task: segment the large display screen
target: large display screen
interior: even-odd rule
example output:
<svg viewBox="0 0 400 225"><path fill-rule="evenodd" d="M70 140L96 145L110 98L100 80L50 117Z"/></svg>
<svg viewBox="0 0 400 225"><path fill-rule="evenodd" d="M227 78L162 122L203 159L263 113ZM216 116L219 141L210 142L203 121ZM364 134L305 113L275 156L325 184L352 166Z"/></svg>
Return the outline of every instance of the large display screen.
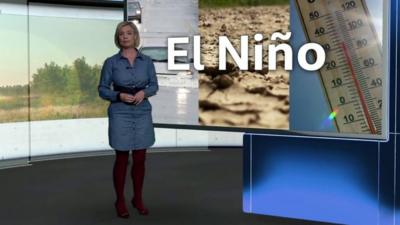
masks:
<svg viewBox="0 0 400 225"><path fill-rule="evenodd" d="M388 3L382 0L378 1L367 0L271 1L230 1L222 2L200 1L200 18L199 23L200 33L203 39L202 54L205 67L204 71L200 71L199 84L199 104L200 108L199 119L201 125L214 126L255 128L268 129L280 129L312 134L343 137L388 138L388 63L388 37L386 27L388 23ZM218 65L221 55L219 43L221 36L228 36L239 54L244 50L241 39L244 35L248 35L248 69L240 69L240 60L228 56L226 70L220 70ZM302 53L302 48L311 43L319 44L323 49L325 57L322 65L317 69L304 69L302 59L310 64L317 61L319 56L314 52ZM278 52L271 52L272 47L287 45L288 43L293 51L282 50ZM291 36L278 39L271 38L275 32L287 36L289 31ZM261 46L263 52L261 61L256 49ZM263 63L257 70L257 60ZM264 38L257 40L259 33ZM276 58L275 64L270 60Z"/></svg>
<svg viewBox="0 0 400 225"><path fill-rule="evenodd" d="M320 44L324 47L326 54L325 64L320 70L312 72L301 70L297 65L291 74L291 102L290 125L291 129L296 130L315 131L340 133L343 137L353 134L361 134L365 137L388 137L388 96L389 82L388 47L388 37L386 30L389 18L382 16L387 14L387 2L383 1L361 0L355 1L293 1L291 10L293 17L298 18L291 21L293 35L292 46L297 49L306 42L314 42Z"/></svg>
<svg viewBox="0 0 400 225"><path fill-rule="evenodd" d="M388 51L389 45L386 27L388 23L388 3L383 0L306 0L215 1L199 0L127 0L121 2L121 8L95 7L34 3L29 4L29 28L23 31L17 31L18 8L11 3L3 3L0 15L7 24L7 29L0 28L2 49L26 49L29 67L22 70L18 60L2 50L1 57L8 63L0 68L0 123L6 123L26 121L26 113L29 108L29 121L106 117L109 103L99 98L97 90L101 69L105 59L118 52L113 39L116 26L123 19L131 21L138 27L142 41L139 50L153 59L160 88L156 96L150 98L153 108L153 123L172 126L189 125L194 128L270 132L277 130L304 132L316 135L386 139L388 134ZM170 51L187 51L187 56L174 58L174 63L190 65L186 70L168 69ZM180 43L172 49L168 44L169 39L188 37L188 43ZM22 37L17 35L28 31L28 38L15 47L10 44ZM313 42L323 50L323 56L316 49L305 51L303 47ZM322 57L324 62L318 67L310 70L307 66L316 65ZM199 37L200 45L194 45L195 37ZM205 67L196 69L196 61ZM27 98L29 94L29 102L20 101ZM200 51L200 60L196 53Z"/></svg>

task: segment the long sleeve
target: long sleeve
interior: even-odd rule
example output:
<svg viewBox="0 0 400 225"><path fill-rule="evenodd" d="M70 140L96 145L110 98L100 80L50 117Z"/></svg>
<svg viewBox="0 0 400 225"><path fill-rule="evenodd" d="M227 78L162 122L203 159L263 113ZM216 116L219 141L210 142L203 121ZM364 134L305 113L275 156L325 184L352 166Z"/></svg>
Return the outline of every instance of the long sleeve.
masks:
<svg viewBox="0 0 400 225"><path fill-rule="evenodd" d="M152 96L156 94L159 88L157 78L154 64L151 59L148 62L148 71L149 81L148 86L144 89L145 97L149 97Z"/></svg>
<svg viewBox="0 0 400 225"><path fill-rule="evenodd" d="M98 87L99 95L102 99L114 102L118 101L119 92L115 91L111 89L112 79L112 63L110 58L109 58L105 60L105 61L102 68L101 73L100 81Z"/></svg>

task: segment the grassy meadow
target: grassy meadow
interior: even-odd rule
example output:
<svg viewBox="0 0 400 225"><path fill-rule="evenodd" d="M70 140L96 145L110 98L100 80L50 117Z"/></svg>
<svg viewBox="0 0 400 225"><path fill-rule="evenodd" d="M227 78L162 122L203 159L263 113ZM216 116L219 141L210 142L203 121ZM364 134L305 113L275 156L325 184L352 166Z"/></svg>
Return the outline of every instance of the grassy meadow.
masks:
<svg viewBox="0 0 400 225"><path fill-rule="evenodd" d="M0 96L0 123L19 122L28 121L30 113L30 121L43 120L68 119L85 118L106 117L106 109L108 102L98 99L93 99L93 103L71 104L63 104L61 99L57 99L62 103L60 104L55 103L57 98L45 96L37 96L31 98L31 108L28 107L29 103L27 96Z"/></svg>

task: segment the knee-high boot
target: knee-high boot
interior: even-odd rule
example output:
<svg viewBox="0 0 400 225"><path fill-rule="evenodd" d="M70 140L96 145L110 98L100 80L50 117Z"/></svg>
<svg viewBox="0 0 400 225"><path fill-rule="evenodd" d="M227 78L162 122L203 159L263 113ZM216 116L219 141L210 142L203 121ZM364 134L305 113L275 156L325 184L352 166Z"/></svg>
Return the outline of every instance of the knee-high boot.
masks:
<svg viewBox="0 0 400 225"><path fill-rule="evenodd" d="M134 194L134 198L132 199L132 203L133 205L138 211L141 215L146 215L149 213L148 209L144 207L142 195L143 186L145 171L145 167L146 149L141 149L143 150L136 150L132 151L132 158L133 163L131 172L132 182L133 180Z"/></svg>
<svg viewBox="0 0 400 225"><path fill-rule="evenodd" d="M120 151L116 150L116 157L113 170L113 181L117 199L116 200L115 205L117 212L118 217L127 218L129 217L129 213L126 207L124 193L124 189L126 177L128 161L129 157L129 151Z"/></svg>

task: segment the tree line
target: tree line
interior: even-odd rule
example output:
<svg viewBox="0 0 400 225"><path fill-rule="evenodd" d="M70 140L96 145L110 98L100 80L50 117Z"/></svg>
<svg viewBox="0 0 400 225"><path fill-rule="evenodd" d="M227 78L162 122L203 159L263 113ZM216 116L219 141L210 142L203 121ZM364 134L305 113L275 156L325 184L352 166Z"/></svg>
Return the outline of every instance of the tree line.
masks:
<svg viewBox="0 0 400 225"><path fill-rule="evenodd" d="M8 86L0 87L0 95L7 96L18 96L27 95L28 93L28 85L6 85Z"/></svg>
<svg viewBox="0 0 400 225"><path fill-rule="evenodd" d="M99 81L101 66L96 64L97 65L90 66L86 61L84 56L73 61L72 65L68 65L60 66L54 62L46 63L32 75L32 80L30 84L30 94L33 99L45 97L48 100L53 104L61 105L70 104L76 104L89 103L100 100L98 96L97 86ZM0 95L15 96L28 95L27 91L28 85L17 85L11 86L0 87Z"/></svg>

